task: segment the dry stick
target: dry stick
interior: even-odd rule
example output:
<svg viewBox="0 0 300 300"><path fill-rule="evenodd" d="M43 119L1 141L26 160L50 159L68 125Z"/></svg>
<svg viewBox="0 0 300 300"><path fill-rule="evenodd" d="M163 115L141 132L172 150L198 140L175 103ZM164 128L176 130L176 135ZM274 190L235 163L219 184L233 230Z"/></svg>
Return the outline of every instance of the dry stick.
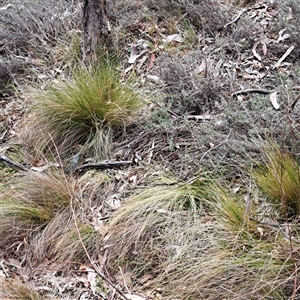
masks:
<svg viewBox="0 0 300 300"><path fill-rule="evenodd" d="M86 255L92 266L98 275L122 296L125 300L129 300L120 289L119 289L99 270L98 266L94 263L85 246L82 239L78 226L74 209L73 204L73 194L70 189L64 170L62 166L62 162L57 148L55 143L50 133L49 135L50 137L55 149L56 154L57 153L60 166L61 166L63 176L68 192L70 196L70 207L72 214L73 219L77 234L80 241L80 243Z"/></svg>
<svg viewBox="0 0 300 300"><path fill-rule="evenodd" d="M266 7L263 5L259 5L257 6L251 7L243 10L239 13L235 19L228 23L224 25L223 29L224 27L224 29L230 25L238 21L242 14L253 9L258 9Z"/></svg>
<svg viewBox="0 0 300 300"><path fill-rule="evenodd" d="M254 93L267 94L271 93L271 91L262 89L247 89L243 90L239 90L233 93L232 92L232 96L236 96L244 94Z"/></svg>
<svg viewBox="0 0 300 300"><path fill-rule="evenodd" d="M239 20L239 19L243 13L247 12L249 9L245 9L241 11L234 20L224 25L224 29L230 25L234 23Z"/></svg>
<svg viewBox="0 0 300 300"><path fill-rule="evenodd" d="M109 169L117 167L132 165L135 163L131 160L132 161L121 161L105 162L93 163L85 164L79 167L74 170L76 172L80 172L86 169L99 169L101 170L105 169Z"/></svg>
<svg viewBox="0 0 300 300"><path fill-rule="evenodd" d="M14 162L4 155L0 155L0 161L4 161L10 165L20 170L24 171L28 171L28 169L24 166L22 164L16 163Z"/></svg>
<svg viewBox="0 0 300 300"><path fill-rule="evenodd" d="M161 108L165 110L171 114L172 115L178 118L182 118L183 117L177 114L171 110L163 106L159 103L155 102L155 104L159 106Z"/></svg>

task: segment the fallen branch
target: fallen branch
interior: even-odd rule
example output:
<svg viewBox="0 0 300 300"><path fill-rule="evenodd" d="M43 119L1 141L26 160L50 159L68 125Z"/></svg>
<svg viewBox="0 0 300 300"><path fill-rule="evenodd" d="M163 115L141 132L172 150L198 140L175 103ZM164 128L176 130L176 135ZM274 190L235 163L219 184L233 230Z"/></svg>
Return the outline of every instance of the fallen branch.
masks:
<svg viewBox="0 0 300 300"><path fill-rule="evenodd" d="M262 89L246 89L244 90L239 90L233 93L232 92L232 96L236 96L244 94L255 93L263 94L267 94L271 93L271 91Z"/></svg>
<svg viewBox="0 0 300 300"><path fill-rule="evenodd" d="M101 169L99 170L108 169L117 168L123 166L127 166L132 165L135 163L132 161L116 161L114 162L105 162L93 163L85 164L79 167L74 170L76 172L82 172L83 170L90 169Z"/></svg>
<svg viewBox="0 0 300 300"><path fill-rule="evenodd" d="M292 46L291 46L279 60L273 67L273 69L278 68L279 68L282 63L286 58L293 50L294 49L294 45Z"/></svg>

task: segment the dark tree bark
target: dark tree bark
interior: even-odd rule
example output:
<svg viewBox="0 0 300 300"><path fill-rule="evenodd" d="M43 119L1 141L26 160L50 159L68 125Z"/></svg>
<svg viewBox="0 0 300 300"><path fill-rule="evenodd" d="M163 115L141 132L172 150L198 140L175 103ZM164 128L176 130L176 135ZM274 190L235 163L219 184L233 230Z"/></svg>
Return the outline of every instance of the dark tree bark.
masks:
<svg viewBox="0 0 300 300"><path fill-rule="evenodd" d="M84 60L89 59L95 59L98 53L105 49L109 39L110 31L111 33L110 16L108 10L108 5L107 0L84 0L83 7L83 28L84 32L83 43L83 47L82 51Z"/></svg>

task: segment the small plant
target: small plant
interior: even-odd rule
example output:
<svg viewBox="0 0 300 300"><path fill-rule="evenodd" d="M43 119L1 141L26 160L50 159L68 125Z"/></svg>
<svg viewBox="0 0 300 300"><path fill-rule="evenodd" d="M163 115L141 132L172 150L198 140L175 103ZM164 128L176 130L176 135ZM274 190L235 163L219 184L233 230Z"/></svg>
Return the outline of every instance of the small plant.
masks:
<svg viewBox="0 0 300 300"><path fill-rule="evenodd" d="M278 149L274 149L270 151L267 151L266 155L267 159L264 166L254 174L259 188L267 195L269 200L273 203L280 212L283 218L294 218L298 216L300 212L300 171L298 162L289 154Z"/></svg>
<svg viewBox="0 0 300 300"><path fill-rule="evenodd" d="M46 141L41 148L53 145L53 141L61 153L67 152L78 145L82 145L84 149L91 149L96 159L105 156L109 150L112 139L112 130L116 130L132 123L137 113L137 109L142 105L136 93L121 83L116 71L110 63L105 61L101 64L99 68L89 71L85 68L75 72L73 81L67 83L59 87L53 87L42 98L37 104L35 108L37 111L39 125L45 133L44 137ZM42 144L40 140L34 144ZM50 134L53 140L49 139Z"/></svg>

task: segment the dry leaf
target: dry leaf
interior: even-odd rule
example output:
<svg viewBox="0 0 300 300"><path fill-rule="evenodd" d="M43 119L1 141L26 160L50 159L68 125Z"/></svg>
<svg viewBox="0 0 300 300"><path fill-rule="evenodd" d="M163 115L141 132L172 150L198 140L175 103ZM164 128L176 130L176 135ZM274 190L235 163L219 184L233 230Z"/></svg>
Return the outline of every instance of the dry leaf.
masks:
<svg viewBox="0 0 300 300"><path fill-rule="evenodd" d="M149 64L147 70L151 70L152 69L156 58L154 53L151 54L151 55Z"/></svg>
<svg viewBox="0 0 300 300"><path fill-rule="evenodd" d="M180 34L172 34L174 35L170 35L163 39L161 40L166 43L175 42L180 42L178 43L182 42L182 36L181 38Z"/></svg>
<svg viewBox="0 0 300 300"><path fill-rule="evenodd" d="M267 45L265 40L262 40L261 42L263 49L263 53L265 57L267 53Z"/></svg>
<svg viewBox="0 0 300 300"><path fill-rule="evenodd" d="M129 57L128 63L131 64L135 62L138 56L137 53L137 46L138 45L134 44L131 47L130 59Z"/></svg>
<svg viewBox="0 0 300 300"><path fill-rule="evenodd" d="M137 178L138 180L137 175L132 175L134 176L130 176L128 179L129 182L134 186L138 185L137 184Z"/></svg>
<svg viewBox="0 0 300 300"><path fill-rule="evenodd" d="M259 232L261 237L265 236L264 235L264 231L262 227L257 227L258 232Z"/></svg>
<svg viewBox="0 0 300 300"><path fill-rule="evenodd" d="M89 284L90 288L91 289L93 293L95 293L97 284L96 279L97 273L91 268L85 265L81 265L80 267L80 271L88 272L87 273L87 280Z"/></svg>
<svg viewBox="0 0 300 300"><path fill-rule="evenodd" d="M131 48L131 52L130 57L128 61L129 64L131 64L135 63L136 59L143 55L145 53L149 51L145 49L143 50L138 54L137 53L137 46L140 44L132 44Z"/></svg>
<svg viewBox="0 0 300 300"><path fill-rule="evenodd" d="M195 73L198 75L204 72L205 74L207 71L207 62L205 58L203 61L202 59L201 65L200 65L196 68Z"/></svg>
<svg viewBox="0 0 300 300"><path fill-rule="evenodd" d="M91 291L95 294L96 290L97 283L96 280L96 275L97 275L95 271L91 269L92 270L88 272L87 277L88 283L89 281Z"/></svg>
<svg viewBox="0 0 300 300"><path fill-rule="evenodd" d="M280 106L279 105L277 101L277 93L279 92L274 92L270 94L270 99L273 106L276 110L279 109Z"/></svg>
<svg viewBox="0 0 300 300"><path fill-rule="evenodd" d="M98 256L99 266L98 266L100 271L102 272L103 269L105 264L106 264L108 252L108 249L105 249L103 255L98 254Z"/></svg>
<svg viewBox="0 0 300 300"><path fill-rule="evenodd" d="M153 278L153 276L149 274L146 274L142 276L138 281L140 284L144 284L145 283L151 279Z"/></svg>
<svg viewBox="0 0 300 300"><path fill-rule="evenodd" d="M290 37L290 34L284 34L284 31L287 29L285 28L279 31L279 36L277 40L275 41L278 43L279 43Z"/></svg>
<svg viewBox="0 0 300 300"><path fill-rule="evenodd" d="M155 75L147 75L146 77L150 80L156 83L162 83L164 82L160 79L161 78Z"/></svg>
<svg viewBox="0 0 300 300"><path fill-rule="evenodd" d="M31 167L31 170L37 172L42 172L48 169L53 167L58 168L61 166L57 163L51 163L51 164L39 166L33 167Z"/></svg>

